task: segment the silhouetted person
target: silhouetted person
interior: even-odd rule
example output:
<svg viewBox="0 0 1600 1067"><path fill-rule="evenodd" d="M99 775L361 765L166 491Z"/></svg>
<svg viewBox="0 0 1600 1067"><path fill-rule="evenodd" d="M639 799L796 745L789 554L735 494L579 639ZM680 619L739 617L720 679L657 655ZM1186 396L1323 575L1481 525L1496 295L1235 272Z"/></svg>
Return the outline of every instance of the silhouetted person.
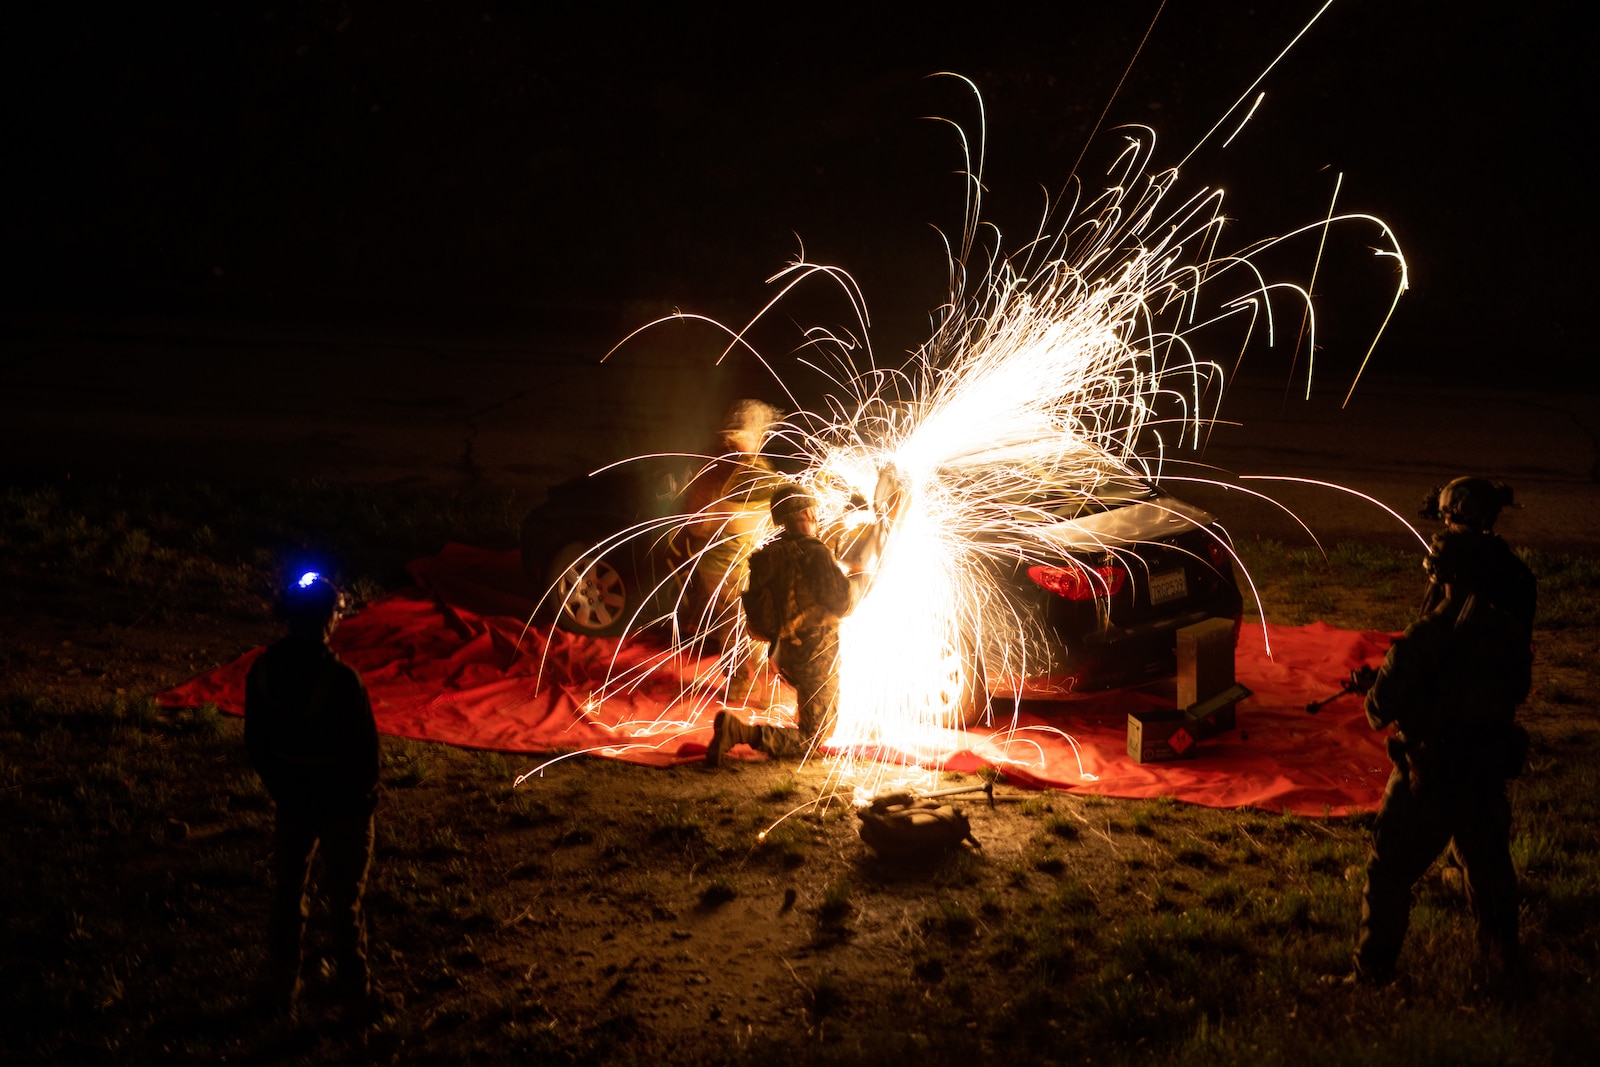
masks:
<svg viewBox="0 0 1600 1067"><path fill-rule="evenodd" d="M275 1008L293 1014L301 992L302 946L312 859L320 849L326 866L322 885L332 917L337 999L350 1010L368 1007L371 998L362 898L371 860L379 774L378 738L367 692L357 672L340 662L327 643L339 619L342 598L329 581L309 572L284 591L279 607L290 633L267 649L252 666L247 680L245 738L250 757L276 807L276 834L272 866L276 886L269 933L268 994Z"/></svg>
<svg viewBox="0 0 1600 1067"><path fill-rule="evenodd" d="M1394 764L1377 820L1364 893L1355 970L1346 982L1390 982L1408 925L1413 885L1451 843L1462 865L1478 932L1480 978L1497 983L1518 963L1518 888L1510 853L1511 810L1504 783L1521 772L1529 737L1513 720L1531 685L1531 633L1537 589L1531 572L1490 529L1501 508L1511 502L1510 488L1480 479L1458 479L1439 492L1423 515L1444 519L1447 529L1433 538L1427 563L1430 585L1421 616L1390 649L1365 699L1372 728L1399 727L1387 744Z"/></svg>
<svg viewBox="0 0 1600 1067"><path fill-rule="evenodd" d="M684 491L685 505L697 518L684 529L684 542L692 564L678 613L680 628L686 635L706 634L719 643L738 621L738 597L746 582L748 559L758 547L765 528L770 499L781 480L761 451L780 415L775 408L759 400L738 399L729 406L719 426L712 459L700 469Z"/></svg>

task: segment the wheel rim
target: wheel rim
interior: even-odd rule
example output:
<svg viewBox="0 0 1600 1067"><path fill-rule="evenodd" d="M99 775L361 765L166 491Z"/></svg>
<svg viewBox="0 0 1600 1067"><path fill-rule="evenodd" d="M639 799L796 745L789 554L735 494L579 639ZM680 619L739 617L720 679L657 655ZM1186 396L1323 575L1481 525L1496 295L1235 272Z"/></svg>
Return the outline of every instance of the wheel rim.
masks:
<svg viewBox="0 0 1600 1067"><path fill-rule="evenodd" d="M627 602L625 582L620 572L606 560L600 559L587 564L575 563L562 573L556 584L562 616L575 628L588 631L602 630L615 624L621 617Z"/></svg>

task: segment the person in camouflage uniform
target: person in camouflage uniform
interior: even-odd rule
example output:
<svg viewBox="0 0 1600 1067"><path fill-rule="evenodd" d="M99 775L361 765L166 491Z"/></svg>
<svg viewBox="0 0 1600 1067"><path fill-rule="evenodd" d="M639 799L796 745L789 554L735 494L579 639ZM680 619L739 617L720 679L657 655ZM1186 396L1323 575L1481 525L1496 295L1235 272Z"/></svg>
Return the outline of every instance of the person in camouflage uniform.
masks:
<svg viewBox="0 0 1600 1067"><path fill-rule="evenodd" d="M320 850L326 865L324 884L332 917L337 997L348 1009L365 1010L373 1004L366 953L366 929L362 899L371 861L379 780L379 743L369 699L358 672L339 661L327 642L339 619L342 597L327 580L309 572L286 590L279 604L290 633L267 649L251 667L246 684L245 741L249 756L276 808L276 834L271 868L277 881L269 933L268 1000L275 1009L293 1014L301 992L302 942L308 910L307 892L313 858Z"/></svg>
<svg viewBox="0 0 1600 1067"><path fill-rule="evenodd" d="M779 538L758 551L750 560L751 587L765 586L781 609L780 633L773 634L772 659L780 675L796 689L798 701L797 726L748 725L726 710L717 714L705 760L717 766L731 747L742 743L780 759L803 755L830 727L838 707L839 621L852 610L867 580L863 572L848 577L831 549L817 537L816 501L797 486L783 485L774 492L771 501L771 517L783 528Z"/></svg>
<svg viewBox="0 0 1600 1067"><path fill-rule="evenodd" d="M1437 494L1423 515L1444 519L1447 528L1432 540L1426 564L1431 580L1421 616L1390 649L1366 696L1366 714L1373 729L1398 726L1388 743L1394 765L1378 815L1364 893L1354 971L1345 982L1383 984L1391 980L1408 925L1413 885L1450 844L1462 866L1478 932L1480 978L1498 982L1518 961L1518 886L1510 855L1511 809L1504 782L1520 773L1529 739L1513 718L1531 686L1531 634L1537 589L1531 572L1490 529L1501 508L1512 501L1509 488L1479 479L1458 479Z"/></svg>
<svg viewBox="0 0 1600 1067"><path fill-rule="evenodd" d="M685 528L684 547L692 564L677 614L681 633L720 644L738 620L738 597L746 582L748 560L759 544L773 490L780 480L760 450L780 415L775 408L759 400L741 399L730 405L719 428L713 458L695 475L683 492L687 513L696 517Z"/></svg>

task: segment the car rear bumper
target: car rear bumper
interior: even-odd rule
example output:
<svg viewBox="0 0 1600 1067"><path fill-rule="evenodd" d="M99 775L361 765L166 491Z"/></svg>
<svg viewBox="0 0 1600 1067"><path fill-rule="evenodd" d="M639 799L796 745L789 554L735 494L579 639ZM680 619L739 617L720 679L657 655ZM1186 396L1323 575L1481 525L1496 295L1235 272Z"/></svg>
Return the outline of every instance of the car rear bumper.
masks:
<svg viewBox="0 0 1600 1067"><path fill-rule="evenodd" d="M987 676L984 683L991 696L1025 699L1060 699L1079 693L1140 685L1176 675L1177 630L1216 616L1207 611L1199 610L1134 626L1109 626L1084 637L1073 648L1057 648L1054 661L1062 666L1043 674L1021 677ZM1241 615L1233 614L1235 643L1239 633Z"/></svg>

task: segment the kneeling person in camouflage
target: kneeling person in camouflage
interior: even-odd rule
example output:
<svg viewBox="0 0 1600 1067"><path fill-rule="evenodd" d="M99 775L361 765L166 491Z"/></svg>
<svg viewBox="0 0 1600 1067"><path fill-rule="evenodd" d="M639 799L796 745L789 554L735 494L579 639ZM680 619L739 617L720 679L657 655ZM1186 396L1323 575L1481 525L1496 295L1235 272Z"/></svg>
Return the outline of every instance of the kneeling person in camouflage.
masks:
<svg viewBox="0 0 1600 1067"><path fill-rule="evenodd" d="M798 691L798 720L796 728L746 724L729 712L718 712L705 760L715 767L733 746L743 743L776 758L800 757L830 729L838 707L839 621L852 610L867 577L863 574L847 576L831 549L817 537L816 501L797 485L785 484L773 493L770 508L773 520L782 528L779 538L756 552L750 559L750 593L768 597L775 609L776 633L757 635L771 640L773 662L780 675Z"/></svg>

